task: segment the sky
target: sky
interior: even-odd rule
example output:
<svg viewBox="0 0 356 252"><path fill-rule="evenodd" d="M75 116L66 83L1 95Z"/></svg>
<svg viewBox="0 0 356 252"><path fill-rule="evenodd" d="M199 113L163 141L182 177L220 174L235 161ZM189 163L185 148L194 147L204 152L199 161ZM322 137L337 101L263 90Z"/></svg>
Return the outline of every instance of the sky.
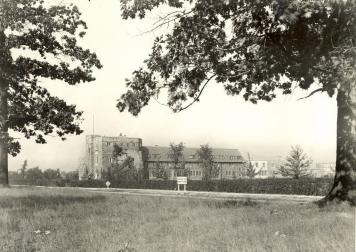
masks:
<svg viewBox="0 0 356 252"><path fill-rule="evenodd" d="M79 42L84 47L96 52L104 68L94 71L95 81L72 86L60 81L47 80L42 83L52 94L64 99L69 103L76 105L78 109L84 111L83 120L81 126L84 131L80 136L68 136L66 142L52 137L47 138L48 143L43 145L34 143L34 140L26 140L22 136L12 132L13 136L18 137L22 146L22 151L18 156L9 158L9 170L14 171L19 169L26 159L30 167L39 166L42 170L50 168L68 171L77 169L84 152L85 142L85 135L94 133L99 135L116 136L122 133L130 137L141 137L145 146L158 145L167 146L172 142L177 143L182 142L189 147L198 147L203 144L208 144L214 148L237 148L245 158L249 152L252 160L272 160L286 157L292 145L300 145L315 162L334 162L336 150L336 100L322 93L318 93L307 99L297 100L309 93L296 89L293 94L280 96L271 102L260 102L256 105L244 101L243 97L226 95L222 86L213 82L209 83L198 103L179 113L174 113L167 107L153 101L141 111L137 118L126 112L120 113L116 107L117 100L126 90L124 79L130 77L132 72L142 65L143 60L149 55L154 37L167 30L149 32L158 16L168 11L163 7L143 20L121 20L119 0L66 0L50 0L62 4L73 2L78 6L88 26L87 35Z"/></svg>

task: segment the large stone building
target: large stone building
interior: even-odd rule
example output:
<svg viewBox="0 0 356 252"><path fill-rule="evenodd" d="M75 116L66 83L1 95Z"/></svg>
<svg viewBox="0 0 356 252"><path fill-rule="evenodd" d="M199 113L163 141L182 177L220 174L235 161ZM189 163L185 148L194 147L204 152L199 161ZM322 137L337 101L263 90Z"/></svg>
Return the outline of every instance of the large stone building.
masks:
<svg viewBox="0 0 356 252"><path fill-rule="evenodd" d="M156 179L153 172L157 164L164 168L167 174L167 178L173 180L178 176L183 174L183 170L179 169L173 169L174 165L172 159L170 151L170 147L148 146L142 146L142 139L128 137L121 135L116 137L111 137L96 135L90 135L86 136L86 151L84 160L79 169L79 177L82 179L89 176L95 179L100 179L104 170L111 165L113 148L114 144L121 146L126 154L134 159L134 165L137 170L144 169L149 179ZM214 161L219 171L219 175L214 179L230 179L242 177L245 173L246 162L237 149L213 149L213 153ZM202 179L203 171L198 159L197 152L198 148L184 148L183 155L185 165L185 169L189 171L188 173L189 179L196 180Z"/></svg>
<svg viewBox="0 0 356 252"><path fill-rule="evenodd" d="M86 151L84 160L79 171L79 178L83 178L89 175L95 179L101 178L102 172L110 166L112 158L113 149L114 143L122 147L127 156L131 156L134 160L134 164L137 169L143 169L142 152L142 139L138 138L130 138L121 134L116 137L111 137L96 135L90 135L86 136Z"/></svg>
<svg viewBox="0 0 356 252"><path fill-rule="evenodd" d="M212 151L213 159L218 170L218 175L213 179L229 179L240 178L245 176L246 161L245 160L237 149L221 149L213 148ZM154 175L154 169L159 165L165 169L168 179L175 180L177 176L184 176L184 169L174 169L174 165L171 154L170 147L149 146L145 147L147 154L146 162L149 173L149 179L157 179ZM201 180L203 175L203 170L198 157L197 152L200 148L183 148L183 157L184 167L188 172L187 176L192 180Z"/></svg>

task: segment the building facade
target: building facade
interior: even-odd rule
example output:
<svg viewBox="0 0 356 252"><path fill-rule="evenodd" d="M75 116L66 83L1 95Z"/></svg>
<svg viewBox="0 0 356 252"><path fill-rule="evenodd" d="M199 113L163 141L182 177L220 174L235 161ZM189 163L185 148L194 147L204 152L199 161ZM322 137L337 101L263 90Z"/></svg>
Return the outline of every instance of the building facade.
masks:
<svg viewBox="0 0 356 252"><path fill-rule="evenodd" d="M254 177L257 178L266 178L270 177L270 171L269 173L268 162L266 161L254 160L250 162L254 168L257 173L258 171L258 174Z"/></svg>
<svg viewBox="0 0 356 252"><path fill-rule="evenodd" d="M137 170L144 169L149 179L157 179L154 171L158 166L162 168L167 175L166 179L175 180L177 176L187 175L192 180L201 180L203 176L203 170L198 158L197 151L200 148L184 148L183 155L184 168L180 169L174 169L174 163L170 151L170 147L150 146L142 146L142 138L137 138L127 137L121 134L116 137L112 137L96 135L90 135L86 136L86 141L85 156L79 168L79 178L84 179L89 178L98 179L102 178L102 174L111 164L112 160L113 146L116 144L123 148L126 155L134 158L134 165ZM218 175L213 179L231 179L245 177L246 162L237 149L213 149L213 154L214 162L218 170Z"/></svg>
<svg viewBox="0 0 356 252"><path fill-rule="evenodd" d="M312 176L317 177L331 177L335 175L335 167L336 163L334 162L330 162L326 163L317 163L310 168Z"/></svg>
<svg viewBox="0 0 356 252"><path fill-rule="evenodd" d="M126 154L134 159L134 165L136 169L143 169L142 152L142 139L138 138L133 138L125 136L121 134L116 137L111 137L96 135L90 135L86 136L86 140L85 157L83 163L80 167L79 172L79 178L84 178L88 176L92 177L94 179L100 179L103 171L111 165L113 149L114 144L120 145Z"/></svg>
<svg viewBox="0 0 356 252"><path fill-rule="evenodd" d="M164 168L168 180L175 180L177 176L187 175L190 180L202 180L204 172L198 157L197 152L200 148L183 148L183 157L180 163L184 163L184 168L174 169L174 163L171 154L170 147L149 146L145 147L147 151L147 157L145 161L146 162L149 175L149 179L157 179L154 171L158 166ZM213 148L212 151L213 159L218 171L218 175L212 179L232 179L245 177L246 161L237 149L227 149Z"/></svg>

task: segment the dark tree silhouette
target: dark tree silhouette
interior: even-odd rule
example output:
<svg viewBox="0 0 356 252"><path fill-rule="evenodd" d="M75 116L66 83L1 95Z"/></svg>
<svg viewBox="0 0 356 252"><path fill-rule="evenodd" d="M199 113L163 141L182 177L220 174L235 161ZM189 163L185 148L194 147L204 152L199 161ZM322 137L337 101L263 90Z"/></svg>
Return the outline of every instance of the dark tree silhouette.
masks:
<svg viewBox="0 0 356 252"><path fill-rule="evenodd" d="M198 159L202 168L202 179L208 181L219 176L219 170L215 162L214 163L213 152L211 148L210 148L208 144L204 145L201 145L199 150L197 150Z"/></svg>
<svg viewBox="0 0 356 252"><path fill-rule="evenodd" d="M152 174L155 178L160 179L166 180L168 179L168 175L166 170L164 166L158 161L154 163L154 169L152 170Z"/></svg>
<svg viewBox="0 0 356 252"><path fill-rule="evenodd" d="M171 143L170 144L170 148L169 155L173 162L174 168L173 166L174 171L183 171L183 173L187 173L187 171L185 169L185 162L183 152L184 148L184 144L182 143L177 144Z"/></svg>
<svg viewBox="0 0 356 252"><path fill-rule="evenodd" d="M92 71L93 67L101 68L101 64L94 53L84 49L77 44L77 38L85 36L86 23L80 19L81 14L76 6L70 5L51 5L40 0L0 0L0 7L0 184L8 185L8 153L15 156L20 150L20 143L8 135L8 129L22 133L27 138L35 137L36 143L46 143L45 135L56 135L64 140L66 134L79 134L83 131L79 128L82 112L76 110L76 105L69 105L63 100L51 95L47 90L37 83L42 79L58 79L72 85L82 82L93 81Z"/></svg>
<svg viewBox="0 0 356 252"><path fill-rule="evenodd" d="M279 168L279 173L283 176L287 177L291 177L297 179L304 177L307 177L311 175L310 166L312 162L312 160L305 154L300 146L292 146L292 149L286 159L286 162L280 167Z"/></svg>
<svg viewBox="0 0 356 252"><path fill-rule="evenodd" d="M147 105L151 98L157 96L163 88L168 90L168 105L176 112L187 108L199 100L207 84L212 80L223 85L228 95L242 95L245 100L255 103L259 100L272 101L279 90L284 94L290 94L293 88L309 89L313 83L318 86L309 96L317 92L324 92L331 96L337 95L337 135L336 168L334 184L326 199L331 200L335 199L355 201L356 195L356 73L355 69L356 57L356 0L336 1L282 0L272 1L268 0L226 1L200 0L190 1L186 0L159 0L155 1L143 0L139 1L121 0L123 18L145 18L145 13L162 4L166 4L177 9L163 17L154 29L166 24L172 24L172 32L155 39L152 50L144 66L133 72L133 77L126 82L128 89L121 97L117 105L120 111L126 110L137 116L142 108Z"/></svg>
<svg viewBox="0 0 356 252"><path fill-rule="evenodd" d="M102 174L102 178L106 180L113 181L125 180L136 179L138 178L138 175L134 165L134 159L131 157L127 155L127 154L123 149L123 148L116 144L114 144L113 149L111 160L111 165L106 168L103 172Z"/></svg>
<svg viewBox="0 0 356 252"><path fill-rule="evenodd" d="M25 160L20 170L20 172L23 180L24 178L25 180L25 175L28 164L27 160Z"/></svg>

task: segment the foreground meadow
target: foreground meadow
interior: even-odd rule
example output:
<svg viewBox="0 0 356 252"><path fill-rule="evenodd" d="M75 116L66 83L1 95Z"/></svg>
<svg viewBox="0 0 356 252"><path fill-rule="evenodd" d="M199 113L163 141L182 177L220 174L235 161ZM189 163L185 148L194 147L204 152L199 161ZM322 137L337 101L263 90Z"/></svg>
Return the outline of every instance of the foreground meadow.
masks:
<svg viewBox="0 0 356 252"><path fill-rule="evenodd" d="M347 206L328 207L320 209L314 204L289 204L240 202L194 199L135 196L125 196L114 193L87 192L74 189L16 188L6 189L0 188L0 251L132 251L271 251L333 251L354 252L354 209Z"/></svg>

